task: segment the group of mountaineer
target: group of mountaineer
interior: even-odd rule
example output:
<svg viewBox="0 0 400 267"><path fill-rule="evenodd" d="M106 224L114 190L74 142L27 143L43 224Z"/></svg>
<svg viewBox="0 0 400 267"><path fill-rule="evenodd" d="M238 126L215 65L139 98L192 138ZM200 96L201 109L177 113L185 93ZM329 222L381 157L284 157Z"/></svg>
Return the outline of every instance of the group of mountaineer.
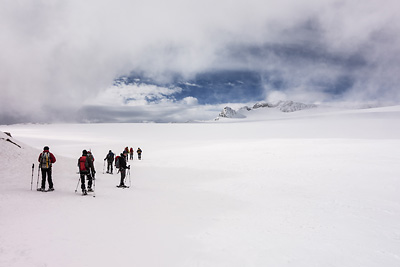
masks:
<svg viewBox="0 0 400 267"><path fill-rule="evenodd" d="M127 146L122 153L118 156L115 157L115 154L110 149L104 160L105 161L107 161L107 173L113 174L113 164L115 164L115 166L119 171L121 175L121 178L120 183L117 187L123 188L127 187L124 182L125 181L127 169L130 170L130 165L127 165L128 159L128 154L130 160L133 160L133 156L134 152L132 147L129 149ZM141 157L142 151L139 147L136 151L138 155L138 159L141 160Z"/></svg>
<svg viewBox="0 0 400 267"><path fill-rule="evenodd" d="M110 150L109 151L109 152L104 159L104 161L107 161L107 173L113 174L113 167L115 154ZM129 150L127 146L120 156L115 157L117 158L120 157L124 157L128 162L128 153L130 155L129 158L131 160L133 160L134 156L134 151L132 147ZM138 156L138 159L141 160L141 157L142 151L139 147L136 152L137 152ZM116 160L115 161L115 165L117 165L117 160Z"/></svg>
<svg viewBox="0 0 400 267"><path fill-rule="evenodd" d="M94 192L95 183L94 183L96 171L94 165L95 160L90 150L83 150L82 155L78 160L78 164L82 194L86 196L88 192ZM133 148L128 149L127 146L120 155L115 157L115 155L110 149L104 160L104 165L107 161L107 173L113 174L113 164L121 175L120 184L116 187L126 188L125 181L127 170L130 171L130 165L127 165L128 159L133 160ZM42 174L41 187L36 189L39 191L55 191L52 178L52 164L56 162L56 158L50 151L48 146L45 146L42 153L41 152L38 159L39 165L39 169L41 169ZM142 149L137 148L138 159L141 160ZM45 190L46 177L49 185L48 190ZM31 186L33 179L33 169L32 172L32 177ZM87 181L87 189L86 186L86 179ZM37 181L39 183L39 176ZM103 167L103 174L104 172L104 166Z"/></svg>

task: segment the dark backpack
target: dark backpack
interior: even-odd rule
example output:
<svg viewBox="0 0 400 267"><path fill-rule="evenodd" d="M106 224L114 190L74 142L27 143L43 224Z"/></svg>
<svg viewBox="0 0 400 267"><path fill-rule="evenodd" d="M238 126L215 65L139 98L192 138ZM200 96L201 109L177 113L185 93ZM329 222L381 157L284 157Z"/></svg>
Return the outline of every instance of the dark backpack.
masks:
<svg viewBox="0 0 400 267"><path fill-rule="evenodd" d="M92 154L90 153L88 153L87 158L93 162L94 162L94 158Z"/></svg>
<svg viewBox="0 0 400 267"><path fill-rule="evenodd" d="M111 151L107 156L107 160L111 162L112 161L114 161L114 155Z"/></svg>
<svg viewBox="0 0 400 267"><path fill-rule="evenodd" d="M115 166L116 168L120 168L120 156L117 156L115 159Z"/></svg>
<svg viewBox="0 0 400 267"><path fill-rule="evenodd" d="M47 169L51 168L52 164L51 162L51 158L49 157L51 157L49 152L43 152L41 156L41 162L40 160L41 168L43 169Z"/></svg>

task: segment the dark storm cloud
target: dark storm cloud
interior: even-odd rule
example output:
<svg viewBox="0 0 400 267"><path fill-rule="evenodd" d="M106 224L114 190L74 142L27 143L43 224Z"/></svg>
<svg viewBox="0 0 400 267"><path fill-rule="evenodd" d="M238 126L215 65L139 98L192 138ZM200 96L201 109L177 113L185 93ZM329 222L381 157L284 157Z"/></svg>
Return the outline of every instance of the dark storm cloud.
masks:
<svg viewBox="0 0 400 267"><path fill-rule="evenodd" d="M0 123L60 120L77 117L77 113L88 99L93 99L103 92L115 78L133 71L140 71L151 77L167 82L176 73L189 80L199 74L223 70L259 72L263 80L264 96L268 97L278 91L294 100L315 101L346 100L357 101L379 100L399 103L400 40L398 34L400 30L400 2L393 0L388 0L383 3L375 0L360 1L356 0L298 0L265 0L211 1L177 0L165 1L157 0L135 1L121 0L109 1L103 0L37 1L23 0L19 1L1 1L0 6ZM154 111L148 116L162 116L163 112L158 113ZM168 109L179 117L180 110ZM137 110L147 108L138 106Z"/></svg>
<svg viewBox="0 0 400 267"><path fill-rule="evenodd" d="M394 33L393 28L377 28L360 42L350 47L345 46L341 49L333 48L332 43L328 42L329 33L322 29L321 21L314 19L300 23L291 29L282 30L282 34L298 36L287 42L276 41L259 44L240 44L228 45L221 53L217 62L223 62L222 68L232 68L245 69L259 72L263 79L266 89L266 93L277 90L284 91L290 97L299 97L303 100L316 101L328 101L338 99L356 101L380 100L395 103L400 101L400 96L398 88L399 76L391 74L399 70L399 39ZM357 40L357 36L353 37Z"/></svg>

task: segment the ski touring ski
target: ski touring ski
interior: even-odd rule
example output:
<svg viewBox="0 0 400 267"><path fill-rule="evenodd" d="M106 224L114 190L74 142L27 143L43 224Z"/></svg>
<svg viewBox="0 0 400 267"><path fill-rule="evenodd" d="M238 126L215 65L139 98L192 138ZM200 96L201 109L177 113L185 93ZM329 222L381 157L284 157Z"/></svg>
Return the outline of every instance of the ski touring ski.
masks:
<svg viewBox="0 0 400 267"><path fill-rule="evenodd" d="M40 192L51 192L55 190L53 189L42 190L41 188L40 188L38 188L37 191Z"/></svg>
<svg viewBox="0 0 400 267"><path fill-rule="evenodd" d="M122 189L129 188L131 187L129 186L120 186L118 185L115 187L120 188L124 188Z"/></svg>
<svg viewBox="0 0 400 267"><path fill-rule="evenodd" d="M90 196L96 197L95 192L96 191L86 191L86 190L80 195L85 196L87 196L92 195Z"/></svg>

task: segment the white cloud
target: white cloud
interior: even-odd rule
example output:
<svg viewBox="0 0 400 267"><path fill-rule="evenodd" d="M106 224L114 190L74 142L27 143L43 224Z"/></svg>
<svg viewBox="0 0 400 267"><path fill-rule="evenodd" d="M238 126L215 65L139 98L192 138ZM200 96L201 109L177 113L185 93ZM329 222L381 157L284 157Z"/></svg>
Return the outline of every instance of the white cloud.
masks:
<svg viewBox="0 0 400 267"><path fill-rule="evenodd" d="M365 67L351 73L358 79L348 97L370 98L379 96L383 98L400 101L399 93L397 89L399 68L400 43L398 35L400 28L400 18L397 14L400 4L397 0L388 0L383 3L375 0L358 1L318 0L270 0L206 1L184 0L141 0L137 1L121 0L108 1L104 0L36 1L22 0L18 1L1 1L0 6L0 91L1 95L0 102L1 123L21 118L46 120L49 115L58 116L64 113L71 114L110 85L113 79L134 70L142 70L153 75L168 78L168 73L177 71L189 77L197 72L219 68L262 68L266 70L280 70L282 77L295 89L284 91L288 95L314 94L317 98L321 93L318 89L307 87L309 81L319 77L335 77L339 67L331 62L313 64L310 58L306 63L279 59L279 53L272 55L263 62L250 58L238 60L225 53L231 47L262 46L266 44L281 45L294 44L345 58L360 54L367 62ZM149 93L156 98L165 93L156 88L143 88L143 93L137 92L138 101L144 101L143 96Z"/></svg>
<svg viewBox="0 0 400 267"><path fill-rule="evenodd" d="M182 91L182 89L178 87L169 88L160 86L145 84L124 84L116 86L112 86L108 88L104 91L99 92L97 96L86 101L85 101L84 105L113 106L132 106L145 105L162 102L168 101L169 97L173 95Z"/></svg>
<svg viewBox="0 0 400 267"><path fill-rule="evenodd" d="M266 100L273 103L281 100L283 101L287 100L287 95L284 93L280 91L270 91L267 96Z"/></svg>
<svg viewBox="0 0 400 267"><path fill-rule="evenodd" d="M182 103L189 106L193 106L198 105L198 99L194 97L186 97L180 101L182 102Z"/></svg>

